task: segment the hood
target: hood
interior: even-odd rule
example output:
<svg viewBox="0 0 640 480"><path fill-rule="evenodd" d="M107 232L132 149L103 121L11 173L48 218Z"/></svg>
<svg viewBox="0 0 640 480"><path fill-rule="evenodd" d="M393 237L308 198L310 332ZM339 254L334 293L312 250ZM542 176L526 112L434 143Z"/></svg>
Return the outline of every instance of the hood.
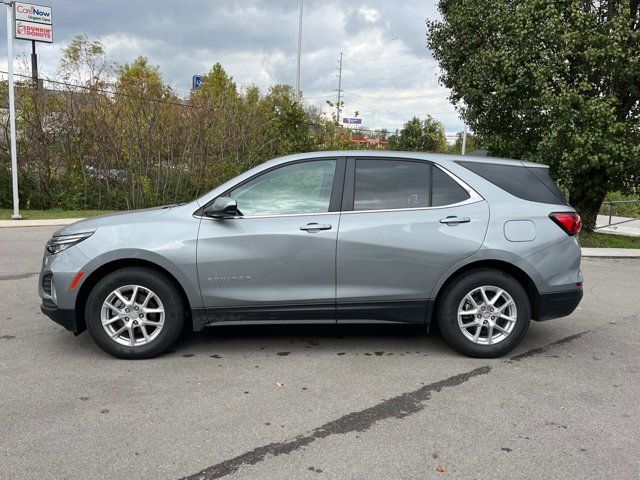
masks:
<svg viewBox="0 0 640 480"><path fill-rule="evenodd" d="M64 227L54 232L53 236L65 235L93 231L100 227L127 224L140 223L148 221L169 212L175 205L163 206L137 210L118 212L84 219Z"/></svg>

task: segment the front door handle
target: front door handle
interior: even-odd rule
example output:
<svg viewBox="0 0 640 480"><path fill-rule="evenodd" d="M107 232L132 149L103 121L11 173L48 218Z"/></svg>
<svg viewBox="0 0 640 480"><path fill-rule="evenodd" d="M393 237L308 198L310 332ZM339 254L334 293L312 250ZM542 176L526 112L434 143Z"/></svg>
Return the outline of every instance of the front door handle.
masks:
<svg viewBox="0 0 640 480"><path fill-rule="evenodd" d="M329 224L310 223L302 226L301 225L300 230L306 231L310 233L315 233L321 230L328 230L332 228L333 227Z"/></svg>
<svg viewBox="0 0 640 480"><path fill-rule="evenodd" d="M440 222L441 223L449 225L456 225L462 223L468 223L472 220L468 217L467 217L448 216L448 217L441 219Z"/></svg>

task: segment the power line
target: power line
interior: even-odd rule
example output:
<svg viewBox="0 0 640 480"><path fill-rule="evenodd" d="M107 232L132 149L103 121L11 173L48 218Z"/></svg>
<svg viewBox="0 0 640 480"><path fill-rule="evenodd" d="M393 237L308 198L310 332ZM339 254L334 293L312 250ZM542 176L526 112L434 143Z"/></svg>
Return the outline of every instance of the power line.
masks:
<svg viewBox="0 0 640 480"><path fill-rule="evenodd" d="M388 100L404 100L426 98L442 98L442 95L438 94L427 95L409 96L403 96L391 97L384 95L364 95L354 92L350 92L350 93L359 97L368 98L375 100L383 99Z"/></svg>
<svg viewBox="0 0 640 480"><path fill-rule="evenodd" d="M378 63L381 61L398 58L410 56L417 56L413 53L404 53L406 54L401 54L392 56L376 58L377 59L363 60L358 60L359 63L374 63L372 62Z"/></svg>
<svg viewBox="0 0 640 480"><path fill-rule="evenodd" d="M402 65L390 66L372 68L361 64L361 63L349 57L344 56L349 60L355 63L365 69L369 71L376 71L383 70L396 69L407 68L419 65L426 65L430 62L423 61L415 63Z"/></svg>

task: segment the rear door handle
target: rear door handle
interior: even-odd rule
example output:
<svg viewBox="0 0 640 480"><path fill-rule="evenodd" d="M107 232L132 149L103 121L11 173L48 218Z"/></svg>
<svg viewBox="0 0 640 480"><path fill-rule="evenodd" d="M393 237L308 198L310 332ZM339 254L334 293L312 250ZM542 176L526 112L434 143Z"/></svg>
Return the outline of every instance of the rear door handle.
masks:
<svg viewBox="0 0 640 480"><path fill-rule="evenodd" d="M449 217L444 218L440 220L440 223L451 225L456 225L462 223L468 223L472 220L468 217L447 216Z"/></svg>
<svg viewBox="0 0 640 480"><path fill-rule="evenodd" d="M309 223L309 224L301 226L300 230L306 231L310 233L315 233L321 230L330 230L332 227L332 225L328 224Z"/></svg>

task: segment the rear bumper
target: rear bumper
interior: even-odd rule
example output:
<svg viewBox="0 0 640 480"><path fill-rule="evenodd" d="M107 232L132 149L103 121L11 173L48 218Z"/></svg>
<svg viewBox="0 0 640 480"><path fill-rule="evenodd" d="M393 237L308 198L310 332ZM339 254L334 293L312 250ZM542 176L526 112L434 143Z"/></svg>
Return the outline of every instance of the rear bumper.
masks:
<svg viewBox="0 0 640 480"><path fill-rule="evenodd" d="M44 300L41 306L41 311L52 320L62 326L66 329L76 334L81 332L77 325L75 311L72 309L63 309L59 308L51 302Z"/></svg>
<svg viewBox="0 0 640 480"><path fill-rule="evenodd" d="M571 314L576 308L580 302L583 296L583 288L567 291L540 295L540 307L538 315L534 320L541 321L567 316Z"/></svg>

